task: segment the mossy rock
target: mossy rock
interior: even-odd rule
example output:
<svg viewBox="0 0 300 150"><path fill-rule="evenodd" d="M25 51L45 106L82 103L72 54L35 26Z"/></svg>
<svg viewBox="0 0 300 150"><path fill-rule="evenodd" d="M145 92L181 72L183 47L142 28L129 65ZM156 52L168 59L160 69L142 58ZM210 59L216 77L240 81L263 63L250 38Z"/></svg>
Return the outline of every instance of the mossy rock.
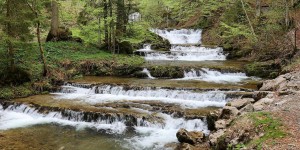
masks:
<svg viewBox="0 0 300 150"><path fill-rule="evenodd" d="M133 47L130 42L126 41L122 41L124 42L118 43L119 54L133 54L134 49L133 48Z"/></svg>
<svg viewBox="0 0 300 150"><path fill-rule="evenodd" d="M280 65L276 64L272 61L268 61L266 62L256 62L246 65L245 68L246 74L249 76L257 76L263 78L274 78L278 76L280 72L281 68Z"/></svg>

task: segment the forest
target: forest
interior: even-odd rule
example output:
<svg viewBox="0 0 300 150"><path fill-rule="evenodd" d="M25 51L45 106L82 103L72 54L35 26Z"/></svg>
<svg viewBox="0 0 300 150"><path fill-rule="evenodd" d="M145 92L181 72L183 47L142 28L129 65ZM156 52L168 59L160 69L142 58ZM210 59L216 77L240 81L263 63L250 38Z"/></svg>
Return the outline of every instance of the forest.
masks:
<svg viewBox="0 0 300 150"><path fill-rule="evenodd" d="M174 142L182 143L176 149L184 149L187 142L196 149L237 149L241 148L268 149L268 139L285 137L286 133L276 130L282 126L276 118L281 118L269 110L260 112L269 101L257 104L258 100L266 98L277 100L279 96L291 94L289 89L293 87L292 91L298 89L298 76L293 74L300 72L300 0L0 0L0 140L2 136L26 139L26 135L15 137L15 132L2 126L6 120L1 118L8 107L12 111L23 103L45 115L50 112L63 112L62 121L43 121L56 124L74 126L63 121L73 121L65 109L76 112L80 110L83 114L82 122L89 123L99 132L103 130L110 138L100 136L112 143L94 146L104 146L103 149L164 149L170 146L174 149ZM227 139L220 136L212 140L215 133L224 132L219 130L229 128L234 131L236 127L229 118L237 116L252 109L253 103L253 113L241 117L237 122L252 119L253 129L242 125L245 131L257 129L257 135L251 132L248 139ZM135 134L129 134L130 129L123 132L118 146L113 144L109 135L117 133L108 133L107 129L95 127L92 119L101 113L105 113L101 119L107 118L112 126L117 119L127 128L132 127ZM166 142L147 132L147 137L140 127L159 123L165 121L161 132L165 133ZM201 130L201 137L195 141L179 136L183 134L197 135L187 132L191 130ZM75 93L85 90L89 89L94 95L94 101L89 99L92 95L74 98ZM223 108L219 116L209 116L218 108ZM16 143L16 149L28 148L27 145ZM72 104L71 100L79 101L84 98L83 104ZM231 134L230 138L238 136L226 130L223 135ZM60 146L70 149L75 148L60 142ZM95 136L82 131L86 139ZM69 99L64 103L54 101L57 99ZM175 128L167 121L179 123ZM34 126L33 131L45 129ZM83 149L94 149L84 147L84 145L76 145ZM188 123L197 125L190 129ZM44 128L56 130L57 126ZM48 147L47 149L60 149L60 147ZM218 93L212 96L209 90ZM74 134L80 134L75 131L67 129ZM42 147L36 143L36 150ZM225 107L234 107L238 105L234 110ZM228 109L229 114L222 114ZM139 123L140 118L146 122ZM112 131L118 127L110 127ZM213 126L209 121L213 119ZM9 141L9 137L2 141ZM10 148L4 146L0 149ZM200 98L202 103L197 103ZM117 114L109 117L106 115ZM262 136L258 134L264 132ZM65 137L70 135L60 135ZM36 139L40 137L30 137Z"/></svg>

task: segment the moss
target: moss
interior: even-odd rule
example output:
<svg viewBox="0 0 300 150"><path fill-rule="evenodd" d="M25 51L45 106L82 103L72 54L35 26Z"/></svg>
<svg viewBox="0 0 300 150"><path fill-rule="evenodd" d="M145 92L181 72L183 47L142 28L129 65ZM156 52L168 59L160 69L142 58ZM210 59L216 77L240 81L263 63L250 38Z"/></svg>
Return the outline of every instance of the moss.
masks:
<svg viewBox="0 0 300 150"><path fill-rule="evenodd" d="M266 62L256 62L246 65L245 68L246 74L250 76L256 76L264 78L274 78L278 76L280 72L280 66L277 65L273 62L275 61L268 61Z"/></svg>
<svg viewBox="0 0 300 150"><path fill-rule="evenodd" d="M282 124L281 124L280 120L274 118L270 113L266 112L254 112L256 113L252 113L249 115L250 117L254 122L254 124L257 130L261 130L259 131L264 133L264 135L263 136L250 142L248 145L256 145L257 149L262 149L262 144L269 140L277 138L282 138L287 135L286 134L281 128Z"/></svg>
<svg viewBox="0 0 300 150"><path fill-rule="evenodd" d="M29 83L24 84L19 86L9 86L1 87L0 90L0 99L11 99L21 97L26 97L32 95L34 95L36 93Z"/></svg>

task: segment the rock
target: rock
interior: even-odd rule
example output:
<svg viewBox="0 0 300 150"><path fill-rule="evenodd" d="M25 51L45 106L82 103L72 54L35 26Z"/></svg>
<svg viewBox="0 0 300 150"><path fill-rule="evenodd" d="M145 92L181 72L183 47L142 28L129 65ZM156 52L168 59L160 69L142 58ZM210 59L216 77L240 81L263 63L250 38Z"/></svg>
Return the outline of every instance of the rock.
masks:
<svg viewBox="0 0 300 150"><path fill-rule="evenodd" d="M282 75L273 80L265 80L267 81L263 82L263 86L260 89L260 91L272 91L276 90L280 87L282 90L284 87L284 85L282 84L286 83L287 80L286 79L284 76L285 75Z"/></svg>
<svg viewBox="0 0 300 150"><path fill-rule="evenodd" d="M206 118L208 126L208 130L212 131L217 129L215 127L215 123L218 119L218 115L219 116L217 113L213 112L210 112L212 113L208 114Z"/></svg>
<svg viewBox="0 0 300 150"><path fill-rule="evenodd" d="M196 150L196 148L192 145L187 143L183 143L179 145L176 149L177 150Z"/></svg>
<svg viewBox="0 0 300 150"><path fill-rule="evenodd" d="M222 130L218 130L215 132L209 135L209 141L210 145L216 145L218 141L218 139L224 135L225 135L225 130L224 129Z"/></svg>
<svg viewBox="0 0 300 150"><path fill-rule="evenodd" d="M236 99L226 104L228 106L236 107L237 109L241 109L242 108L248 104L252 103L251 102L249 98L245 98L241 99ZM254 102L254 99L253 100Z"/></svg>
<svg viewBox="0 0 300 150"><path fill-rule="evenodd" d="M217 130L221 129L225 129L226 127L226 121L223 119L219 120L215 122L215 127Z"/></svg>
<svg viewBox="0 0 300 150"><path fill-rule="evenodd" d="M270 92L266 91L256 91L253 93L253 97L255 101L253 102L255 102L261 99L266 97Z"/></svg>
<svg viewBox="0 0 300 150"><path fill-rule="evenodd" d="M199 131L200 132L196 131L188 132L188 131L182 128L177 132L176 136L179 142L184 143L188 143L194 145L198 143L199 143L203 142L205 138L205 134L204 133Z"/></svg>
<svg viewBox="0 0 300 150"><path fill-rule="evenodd" d="M253 112L254 111L254 107L253 104L249 104L247 105L240 110L242 112Z"/></svg>
<svg viewBox="0 0 300 150"><path fill-rule="evenodd" d="M269 98L264 98L256 102L253 106L255 111L262 111L265 105L271 104L274 100Z"/></svg>
<svg viewBox="0 0 300 150"><path fill-rule="evenodd" d="M261 99L254 104L254 106L257 105L264 105L271 104L274 100L275 99L268 98L265 98Z"/></svg>
<svg viewBox="0 0 300 150"><path fill-rule="evenodd" d="M239 114L239 110L235 107L227 106L225 106L222 110L220 117L220 119L229 119L234 117L238 115Z"/></svg>

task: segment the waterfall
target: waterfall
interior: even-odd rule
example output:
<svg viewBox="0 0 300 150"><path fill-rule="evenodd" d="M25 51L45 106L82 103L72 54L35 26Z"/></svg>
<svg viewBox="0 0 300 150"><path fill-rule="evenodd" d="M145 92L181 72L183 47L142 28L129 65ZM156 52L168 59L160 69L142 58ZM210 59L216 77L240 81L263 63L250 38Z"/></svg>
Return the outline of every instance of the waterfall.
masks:
<svg viewBox="0 0 300 150"><path fill-rule="evenodd" d="M137 51L144 52L149 52L153 51L151 48L151 44L144 44L142 49L137 50Z"/></svg>
<svg viewBox="0 0 300 150"><path fill-rule="evenodd" d="M150 79L154 79L156 78L152 76L150 72L147 68L144 68L142 72L146 74L147 74L148 78Z"/></svg>
<svg viewBox="0 0 300 150"><path fill-rule="evenodd" d="M151 29L151 31L159 35L165 39L166 39L173 45L194 45L201 44L201 38L202 30L185 29L177 30L169 30L171 31L165 30L155 29Z"/></svg>
<svg viewBox="0 0 300 150"><path fill-rule="evenodd" d="M224 106L229 99L227 97L225 92L219 91L198 91L179 89L174 89L156 88L146 87L134 88L115 85L104 85L94 86L91 88L84 88L76 87L69 85L67 86L63 86L62 91L65 91L64 88L70 89L68 90L74 92L70 93L59 93L61 92L55 93L58 99L78 100L92 104L114 102L116 102L124 100L129 101L156 101L164 103L170 103L179 105L184 108L198 108L207 107L211 106L220 107Z"/></svg>
<svg viewBox="0 0 300 150"><path fill-rule="evenodd" d="M226 55L223 54L223 49L219 47L212 48L208 48L199 46L201 43L202 34L202 30L187 29L175 30L169 30L151 29L152 32L155 33L170 42L172 46L170 50L171 51L165 52L157 51L151 50L151 51L143 49L137 51L141 51L146 52L142 55L145 55L145 59L149 61L165 60L170 61L194 61L217 60L226 60Z"/></svg>
<svg viewBox="0 0 300 150"><path fill-rule="evenodd" d="M206 68L202 68L202 69L197 71L193 69L190 71L185 71L184 74L184 78L181 80L200 80L209 82L224 83L236 83L241 82L244 80L249 79L251 78L245 75L247 74L243 73L222 73L219 71L213 70Z"/></svg>

